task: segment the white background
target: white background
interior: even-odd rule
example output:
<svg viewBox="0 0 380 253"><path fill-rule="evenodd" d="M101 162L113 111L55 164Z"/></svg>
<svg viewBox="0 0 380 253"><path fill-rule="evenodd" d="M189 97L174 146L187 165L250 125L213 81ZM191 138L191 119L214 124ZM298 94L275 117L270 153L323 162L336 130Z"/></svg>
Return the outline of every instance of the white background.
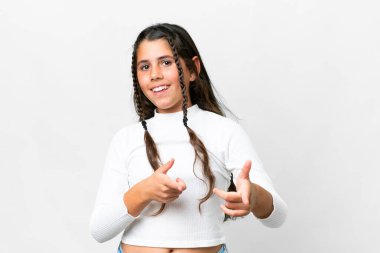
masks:
<svg viewBox="0 0 380 253"><path fill-rule="evenodd" d="M227 243L232 253L266 252L379 252L380 205L379 200L380 130L380 22L378 1L308 0L228 1L114 1L64 0L2 1L0 6L0 252L116 252L120 236L101 245L90 236L88 226L108 146L112 136L117 130L137 119L131 100L132 88L130 69L131 47L139 31L156 22L176 23L186 28L195 40L213 82L229 108L240 117L277 189L289 206L288 219L281 229L267 229L251 217L226 225Z"/></svg>

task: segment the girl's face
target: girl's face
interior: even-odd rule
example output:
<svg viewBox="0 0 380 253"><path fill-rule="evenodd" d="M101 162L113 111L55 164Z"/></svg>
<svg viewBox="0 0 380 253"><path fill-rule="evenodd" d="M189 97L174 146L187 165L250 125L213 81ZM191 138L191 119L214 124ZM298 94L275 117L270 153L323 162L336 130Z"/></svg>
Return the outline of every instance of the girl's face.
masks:
<svg viewBox="0 0 380 253"><path fill-rule="evenodd" d="M171 48L167 41L164 38L151 41L147 40L143 40L140 44L137 50L137 79L142 91L147 98L156 106L159 113L169 113L181 111L183 98L179 81L179 76ZM183 70L185 88L186 86L187 105L188 107L192 106L189 91L189 85L190 81L194 81L196 77L195 73L190 73L184 61L180 58L181 65ZM192 59L197 61L197 56Z"/></svg>

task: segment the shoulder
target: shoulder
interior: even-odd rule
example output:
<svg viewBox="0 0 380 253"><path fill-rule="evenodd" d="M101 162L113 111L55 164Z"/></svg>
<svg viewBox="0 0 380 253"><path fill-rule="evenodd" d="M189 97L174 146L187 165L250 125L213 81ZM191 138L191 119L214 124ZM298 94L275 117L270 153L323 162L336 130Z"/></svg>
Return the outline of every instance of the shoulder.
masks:
<svg viewBox="0 0 380 253"><path fill-rule="evenodd" d="M136 134L140 132L143 132L144 130L142 126L141 122L135 122L124 126L116 131L115 136L121 136L132 135Z"/></svg>
<svg viewBox="0 0 380 253"><path fill-rule="evenodd" d="M222 131L226 134L228 133L232 133L236 131L241 131L242 128L240 124L236 121L230 118L225 117L213 112L202 110L202 113L200 119L199 117L199 122L204 126L211 126L215 129L213 130L218 130Z"/></svg>
<svg viewBox="0 0 380 253"><path fill-rule="evenodd" d="M138 142L143 138L144 130L140 122L135 122L137 123L132 123L124 126L115 131L112 138L112 142L113 144L118 146L123 149L128 149L128 145L129 146L133 145L133 143Z"/></svg>
<svg viewBox="0 0 380 253"><path fill-rule="evenodd" d="M240 123L233 119L222 116L213 112L205 111L203 110L200 116L195 120L197 122L191 122L189 119L190 126L204 141L209 140L215 142L224 147L227 145L228 146L232 139L248 138L246 132L240 124Z"/></svg>

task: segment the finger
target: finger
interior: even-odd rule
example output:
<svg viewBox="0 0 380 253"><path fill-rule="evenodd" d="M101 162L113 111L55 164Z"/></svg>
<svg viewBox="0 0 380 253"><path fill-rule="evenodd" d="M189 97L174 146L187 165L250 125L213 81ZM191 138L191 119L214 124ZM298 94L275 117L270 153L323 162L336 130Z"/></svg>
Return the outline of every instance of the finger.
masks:
<svg viewBox="0 0 380 253"><path fill-rule="evenodd" d="M160 201L163 200L167 200L172 198L176 198L180 196L182 194L176 189L169 189L169 188L157 193L157 197Z"/></svg>
<svg viewBox="0 0 380 253"><path fill-rule="evenodd" d="M250 206L243 203L235 203L231 202L227 202L223 205L229 209L236 210L245 210L249 211L250 210Z"/></svg>
<svg viewBox="0 0 380 253"><path fill-rule="evenodd" d="M178 199L179 195L176 196L175 196L168 198L164 198L159 201L159 202L164 203L168 203L173 201L177 199Z"/></svg>
<svg viewBox="0 0 380 253"><path fill-rule="evenodd" d="M242 193L242 202L246 205L250 204L249 203L249 197L250 193L246 191L245 191L243 192Z"/></svg>
<svg viewBox="0 0 380 253"><path fill-rule="evenodd" d="M166 189L162 191L164 193L174 195L179 195L183 192L175 188L171 188L167 187Z"/></svg>
<svg viewBox="0 0 380 253"><path fill-rule="evenodd" d="M251 168L251 164L252 164L251 160L247 160L244 164L242 169L239 175L240 178L247 179L249 180L249 173Z"/></svg>
<svg viewBox="0 0 380 253"><path fill-rule="evenodd" d="M172 193L180 194L186 189L186 185L183 185L173 181L172 181L164 183L164 187L167 189L162 190L163 192Z"/></svg>
<svg viewBox="0 0 380 253"><path fill-rule="evenodd" d="M162 181L163 185L167 187L176 191L181 192L186 189L186 185L183 180L182 180L179 178L176 179L176 181L172 180L169 176L165 174L166 175L161 175L163 179ZM177 181L178 180L180 181Z"/></svg>
<svg viewBox="0 0 380 253"><path fill-rule="evenodd" d="M180 178L176 178L176 182L178 183L178 188L180 191L184 191L186 189L186 185L184 181Z"/></svg>
<svg viewBox="0 0 380 253"><path fill-rule="evenodd" d="M220 206L221 208L224 212L226 214L230 216L237 217L245 216L250 213L248 212L250 211L244 210L235 210L227 208L225 205L222 205Z"/></svg>
<svg viewBox="0 0 380 253"><path fill-rule="evenodd" d="M221 190L217 188L214 188L213 190L214 194L215 194L219 197L227 201L232 202L242 202L241 196L240 193L236 192L228 192Z"/></svg>
<svg viewBox="0 0 380 253"><path fill-rule="evenodd" d="M155 171L157 171L161 173L166 174L168 171L172 166L174 162L174 158L171 158L168 162L161 166Z"/></svg>
<svg viewBox="0 0 380 253"><path fill-rule="evenodd" d="M166 177L163 183L166 187L170 188L170 189L182 192L182 190L180 190L180 185L175 181L174 181L167 176L167 179Z"/></svg>

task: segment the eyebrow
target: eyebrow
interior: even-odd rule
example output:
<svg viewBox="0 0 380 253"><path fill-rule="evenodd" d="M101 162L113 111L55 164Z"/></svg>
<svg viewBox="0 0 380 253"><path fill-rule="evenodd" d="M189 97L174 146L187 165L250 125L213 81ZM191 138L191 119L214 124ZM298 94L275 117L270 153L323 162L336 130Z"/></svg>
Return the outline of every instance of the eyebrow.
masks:
<svg viewBox="0 0 380 253"><path fill-rule="evenodd" d="M163 55L165 56L161 56L157 58L157 60L161 60L167 58L175 59L173 58L175 57L168 55ZM148 60L142 59L144 60L139 60L141 61L137 62L137 66L138 65L142 63L147 63L150 61Z"/></svg>

